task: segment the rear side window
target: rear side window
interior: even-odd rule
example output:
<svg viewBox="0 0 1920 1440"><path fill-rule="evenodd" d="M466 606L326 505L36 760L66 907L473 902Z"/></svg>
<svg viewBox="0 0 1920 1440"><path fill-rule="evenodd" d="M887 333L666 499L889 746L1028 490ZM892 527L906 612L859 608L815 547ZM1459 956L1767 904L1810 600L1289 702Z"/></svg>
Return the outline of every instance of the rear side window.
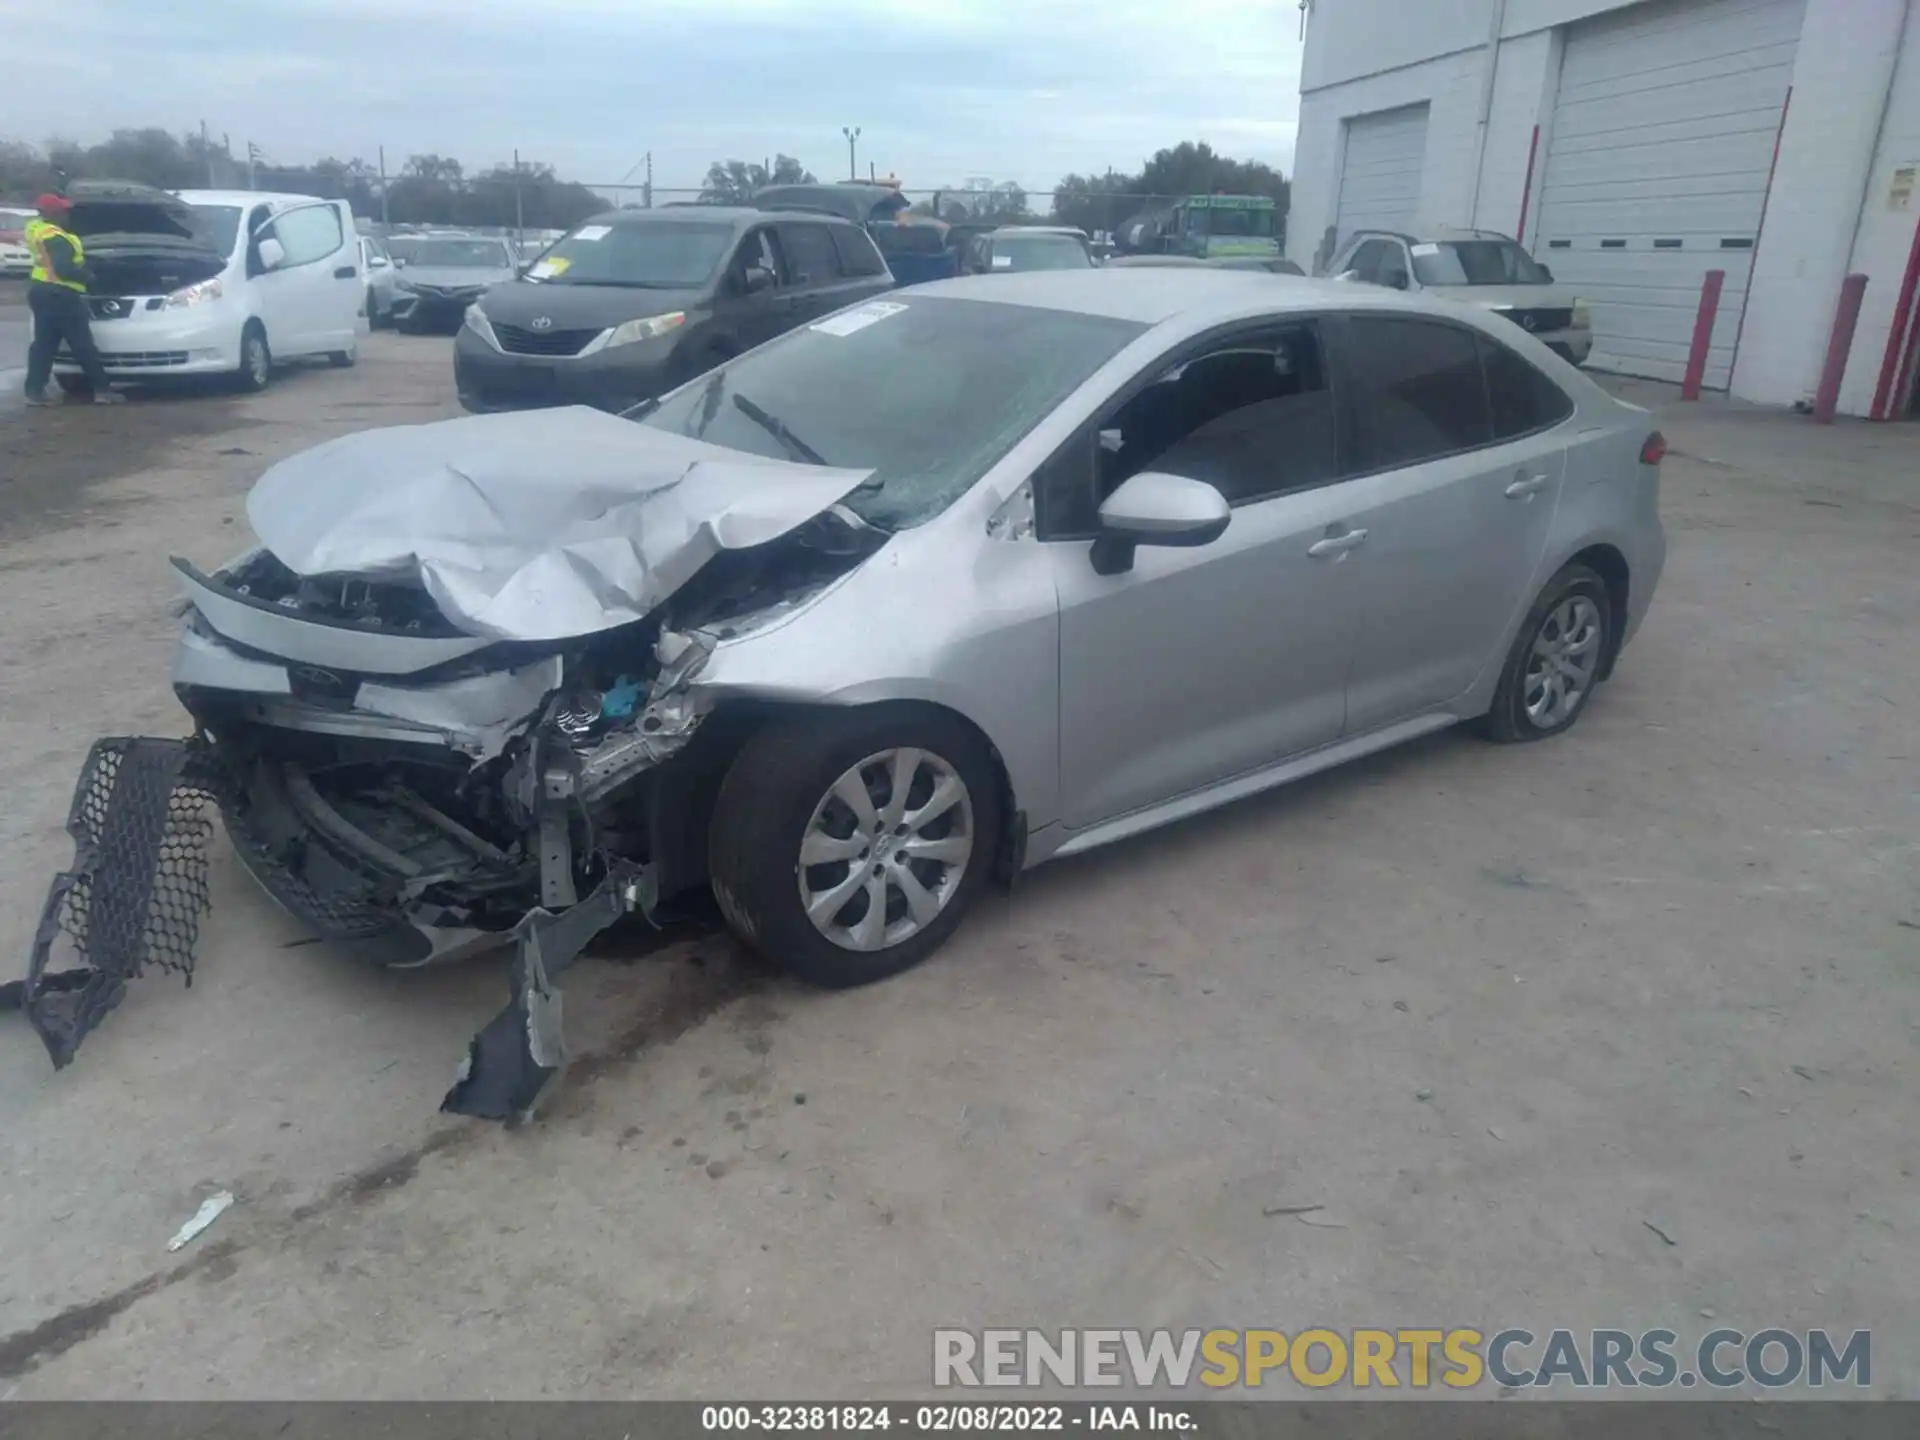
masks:
<svg viewBox="0 0 1920 1440"><path fill-rule="evenodd" d="M870 276L882 274L886 265L865 232L851 226L830 227L830 237L837 256L840 273L847 276Z"/></svg>
<svg viewBox="0 0 1920 1440"><path fill-rule="evenodd" d="M834 243L827 226L816 224L784 224L778 227L781 243L795 283L801 284L829 282L840 277L839 263Z"/></svg>
<svg viewBox="0 0 1920 1440"><path fill-rule="evenodd" d="M1431 321L1396 317L1350 316L1345 325L1347 362L1352 375L1357 470L1364 472L1394 468L1492 443L1493 429L1476 336L1466 329Z"/></svg>
<svg viewBox="0 0 1920 1440"><path fill-rule="evenodd" d="M1479 343L1490 402L1494 440L1503 441L1555 426L1572 415L1573 403L1543 372L1508 348L1482 335Z"/></svg>

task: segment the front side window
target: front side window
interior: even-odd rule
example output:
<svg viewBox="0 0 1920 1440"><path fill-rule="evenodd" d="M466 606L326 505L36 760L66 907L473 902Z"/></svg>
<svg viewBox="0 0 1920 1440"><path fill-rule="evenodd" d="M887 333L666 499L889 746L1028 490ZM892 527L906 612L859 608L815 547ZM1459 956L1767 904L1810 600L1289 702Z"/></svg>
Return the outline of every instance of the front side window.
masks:
<svg viewBox="0 0 1920 1440"><path fill-rule="evenodd" d="M795 284L819 284L839 279L838 259L827 227L822 224L782 224L779 228L781 242Z"/></svg>
<svg viewBox="0 0 1920 1440"><path fill-rule="evenodd" d="M1352 401L1356 419L1357 469L1364 473L1408 465L1492 443L1492 424L1476 335L1464 328L1422 319L1355 315L1345 320L1346 350L1354 391Z"/></svg>
<svg viewBox="0 0 1920 1440"><path fill-rule="evenodd" d="M659 220L585 224L549 248L527 276L538 283L648 289L688 289L703 286L727 257L736 233L731 225Z"/></svg>
<svg viewBox="0 0 1920 1440"><path fill-rule="evenodd" d="M869 522L893 530L920 524L939 514L1145 327L1134 322L1021 306L926 297L907 292L847 310L751 352L671 394L639 422L756 455L874 472L847 504Z"/></svg>
<svg viewBox="0 0 1920 1440"><path fill-rule="evenodd" d="M1513 241L1495 239L1428 243L1413 247L1413 270L1422 285L1438 287L1469 285L1545 285L1551 283L1550 276L1522 247Z"/></svg>
<svg viewBox="0 0 1920 1440"><path fill-rule="evenodd" d="M306 207L288 211L275 218L268 233L281 243L285 256L281 269L318 262L334 254L344 244L344 233L339 214L332 205Z"/></svg>

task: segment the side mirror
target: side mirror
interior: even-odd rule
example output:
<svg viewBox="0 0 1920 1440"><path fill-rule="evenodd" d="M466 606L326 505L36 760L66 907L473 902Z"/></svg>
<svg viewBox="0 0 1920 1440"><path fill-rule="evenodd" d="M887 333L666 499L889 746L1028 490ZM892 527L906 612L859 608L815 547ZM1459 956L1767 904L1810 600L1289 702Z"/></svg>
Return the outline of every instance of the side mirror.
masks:
<svg viewBox="0 0 1920 1440"><path fill-rule="evenodd" d="M775 288L776 278L772 271L762 265L749 265L744 272L744 293L751 295Z"/></svg>
<svg viewBox="0 0 1920 1440"><path fill-rule="evenodd" d="M1145 471L1128 478L1099 507L1100 532L1090 554L1096 574L1111 575L1131 570L1137 545L1201 547L1221 537L1231 520L1231 508L1218 490L1205 482L1161 472Z"/></svg>
<svg viewBox="0 0 1920 1440"><path fill-rule="evenodd" d="M286 256L284 248L276 238L269 236L257 241L257 251L262 269L268 271L275 270L285 263Z"/></svg>
<svg viewBox="0 0 1920 1440"><path fill-rule="evenodd" d="M376 255L369 258L369 269L376 270L385 268L389 268L390 262L386 259Z"/></svg>
<svg viewBox="0 0 1920 1440"><path fill-rule="evenodd" d="M1360 279L1359 272L1354 269L1348 269L1332 277L1336 282L1357 283Z"/></svg>

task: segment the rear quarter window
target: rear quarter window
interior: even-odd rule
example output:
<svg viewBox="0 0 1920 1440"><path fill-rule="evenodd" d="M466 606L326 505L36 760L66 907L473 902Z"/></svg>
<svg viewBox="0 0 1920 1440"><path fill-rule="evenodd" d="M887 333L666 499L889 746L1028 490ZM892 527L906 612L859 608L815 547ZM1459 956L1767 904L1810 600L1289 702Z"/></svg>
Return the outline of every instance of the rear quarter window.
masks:
<svg viewBox="0 0 1920 1440"><path fill-rule="evenodd" d="M1399 467L1491 444L1493 429L1476 333L1461 327L1424 319L1352 314L1345 323L1343 347L1354 393L1356 468L1361 473Z"/></svg>
<svg viewBox="0 0 1920 1440"><path fill-rule="evenodd" d="M1494 438L1499 442L1549 428L1566 420L1573 412L1573 401L1543 372L1514 351L1487 337L1478 337L1489 398Z"/></svg>
<svg viewBox="0 0 1920 1440"><path fill-rule="evenodd" d="M880 253L864 231L851 226L834 226L829 229L841 273L846 276L863 277L883 274L886 267Z"/></svg>

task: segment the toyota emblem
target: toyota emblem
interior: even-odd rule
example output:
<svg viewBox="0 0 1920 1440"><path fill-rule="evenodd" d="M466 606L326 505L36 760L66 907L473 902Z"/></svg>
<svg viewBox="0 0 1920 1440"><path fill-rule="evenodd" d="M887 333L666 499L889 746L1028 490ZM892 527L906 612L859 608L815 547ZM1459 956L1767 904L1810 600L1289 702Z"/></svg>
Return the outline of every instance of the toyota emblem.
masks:
<svg viewBox="0 0 1920 1440"><path fill-rule="evenodd" d="M545 331L551 329L553 322L551 318L546 316L542 316L533 319L530 323L530 328L537 331Z"/></svg>

